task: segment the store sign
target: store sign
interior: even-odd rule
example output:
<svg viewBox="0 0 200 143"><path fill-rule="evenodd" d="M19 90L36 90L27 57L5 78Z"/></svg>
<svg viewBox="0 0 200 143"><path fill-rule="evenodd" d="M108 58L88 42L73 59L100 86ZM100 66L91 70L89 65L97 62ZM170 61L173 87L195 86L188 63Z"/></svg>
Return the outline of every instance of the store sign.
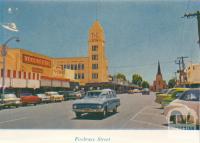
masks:
<svg viewBox="0 0 200 143"><path fill-rule="evenodd" d="M39 68L32 67L32 72L39 73L43 73L43 69Z"/></svg>
<svg viewBox="0 0 200 143"><path fill-rule="evenodd" d="M46 67L50 68L51 66L51 61L46 59L40 58L37 57L24 54L23 55L23 62L29 64L35 65L39 66Z"/></svg>

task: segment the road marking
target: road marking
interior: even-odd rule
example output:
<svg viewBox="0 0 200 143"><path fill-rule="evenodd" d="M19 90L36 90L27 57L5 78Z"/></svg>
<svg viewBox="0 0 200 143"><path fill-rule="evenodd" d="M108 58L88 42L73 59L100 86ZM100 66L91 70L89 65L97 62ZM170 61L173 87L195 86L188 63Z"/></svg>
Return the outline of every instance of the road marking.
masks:
<svg viewBox="0 0 200 143"><path fill-rule="evenodd" d="M25 119L27 119L27 117L21 117L23 118L19 118L11 120L4 121L0 122L0 124L9 123L9 122L13 122Z"/></svg>
<svg viewBox="0 0 200 143"><path fill-rule="evenodd" d="M135 119L135 118L145 110L147 110L145 109L151 106L146 106L140 110L139 109L139 113L138 111L131 119L128 120L131 121Z"/></svg>
<svg viewBox="0 0 200 143"><path fill-rule="evenodd" d="M146 110L147 107L150 107L148 106L143 107L141 110L140 110L133 116L126 122L121 126L124 127L129 123L127 122L129 122L133 120L141 113L145 110Z"/></svg>

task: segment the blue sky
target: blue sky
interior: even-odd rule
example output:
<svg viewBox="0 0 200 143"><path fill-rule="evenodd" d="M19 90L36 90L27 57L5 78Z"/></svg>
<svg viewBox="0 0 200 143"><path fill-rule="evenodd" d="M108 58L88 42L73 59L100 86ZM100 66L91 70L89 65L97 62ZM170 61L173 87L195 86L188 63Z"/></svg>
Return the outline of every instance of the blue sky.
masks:
<svg viewBox="0 0 200 143"><path fill-rule="evenodd" d="M20 1L8 1L4 0L0 2L0 23L15 22L20 30L18 33L9 32L1 28L0 31L0 43L5 42L7 38L14 35L19 36L21 40L20 43L11 42L8 46L22 48L47 55L53 57L64 57L87 56L87 46L88 31L94 21L98 19L103 27L105 32L106 42L106 52L109 62L109 73L114 74L118 72L123 72L130 80L133 73L140 73L144 79L152 83L155 78L155 75L157 71L157 63L160 59L162 73L165 80L169 80L174 74L178 67L173 63L177 56L188 56L187 63L200 63L200 49L197 43L198 38L197 27L197 22L196 18L180 18L187 12L195 12L200 9L200 1L196 0L174 1L160 0L141 1L137 0L123 1L108 1L102 0L97 2L87 1L68 1L63 0L58 2L52 1L30 1L26 0ZM8 14L8 8L12 8L12 13Z"/></svg>

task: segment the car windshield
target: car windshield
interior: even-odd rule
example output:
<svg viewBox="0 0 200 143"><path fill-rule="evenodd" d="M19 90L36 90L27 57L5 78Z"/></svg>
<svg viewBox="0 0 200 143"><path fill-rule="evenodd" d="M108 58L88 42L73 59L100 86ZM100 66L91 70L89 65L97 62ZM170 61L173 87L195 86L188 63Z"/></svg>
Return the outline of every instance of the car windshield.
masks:
<svg viewBox="0 0 200 143"><path fill-rule="evenodd" d="M94 91L96 92L92 91L94 92L87 92L87 96L86 94L85 98L98 98L102 97L102 92L100 91Z"/></svg>
<svg viewBox="0 0 200 143"><path fill-rule="evenodd" d="M6 94L5 93L4 98L16 98L16 95L14 94Z"/></svg>

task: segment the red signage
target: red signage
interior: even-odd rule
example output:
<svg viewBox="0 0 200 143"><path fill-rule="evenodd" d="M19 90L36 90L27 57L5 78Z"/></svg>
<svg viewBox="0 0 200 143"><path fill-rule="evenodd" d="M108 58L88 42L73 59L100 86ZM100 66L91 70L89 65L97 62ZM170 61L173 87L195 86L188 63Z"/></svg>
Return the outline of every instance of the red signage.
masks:
<svg viewBox="0 0 200 143"><path fill-rule="evenodd" d="M51 61L46 59L40 58L37 57L24 54L23 55L23 62L29 64L40 66L45 67L51 68Z"/></svg>

